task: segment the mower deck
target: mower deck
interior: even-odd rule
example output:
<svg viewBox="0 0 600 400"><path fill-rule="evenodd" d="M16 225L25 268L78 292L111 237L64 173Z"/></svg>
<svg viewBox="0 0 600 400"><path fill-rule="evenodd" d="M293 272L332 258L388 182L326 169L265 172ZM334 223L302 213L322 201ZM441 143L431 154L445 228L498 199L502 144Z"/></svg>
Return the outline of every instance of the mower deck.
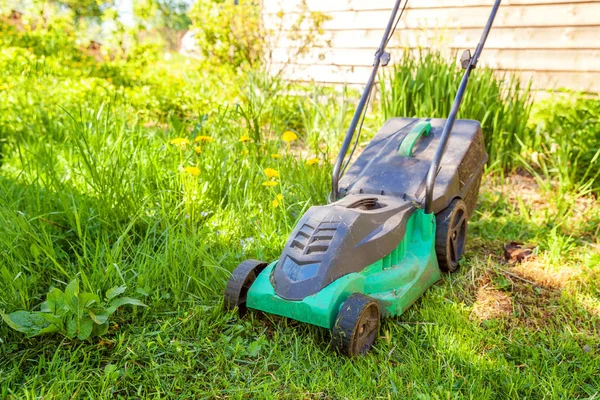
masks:
<svg viewBox="0 0 600 400"><path fill-rule="evenodd" d="M390 118L382 127L341 179L339 185L339 198L352 194L372 194L393 196L421 203L425 194L426 177L434 154L439 145L446 119ZM480 122L472 120L457 120L454 124L444 156L444 161L437 176L433 196L432 210L436 214L446 207L456 196L464 199L470 214L474 208L484 165L488 157L485 149ZM430 128L420 136L412 140L411 133L425 124L429 124ZM399 155L400 151L406 142L410 142L410 155Z"/></svg>
<svg viewBox="0 0 600 400"><path fill-rule="evenodd" d="M341 306L345 299L353 293L363 293L375 299L379 302L383 315L392 316L401 314L423 294L427 288L441 278L434 247L435 241L435 217L419 209L414 211L407 221L404 237L391 253L360 271L342 276L317 292L300 300L288 300L278 295L270 278L278 261L273 262L262 271L248 290L246 307L286 317L326 328L332 328Z"/></svg>

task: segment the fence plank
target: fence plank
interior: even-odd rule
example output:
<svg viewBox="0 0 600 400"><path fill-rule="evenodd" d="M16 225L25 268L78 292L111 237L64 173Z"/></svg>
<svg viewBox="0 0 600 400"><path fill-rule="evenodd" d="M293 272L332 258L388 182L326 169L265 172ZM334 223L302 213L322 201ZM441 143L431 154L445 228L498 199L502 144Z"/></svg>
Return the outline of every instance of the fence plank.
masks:
<svg viewBox="0 0 600 400"><path fill-rule="evenodd" d="M353 10L351 11L370 10L391 10L396 0L306 0L306 4L309 9L313 11L328 12ZM418 0L409 2L408 9L447 7L491 6L495 0ZM276 13L282 10L286 12L292 12L299 9L303 0L263 0L263 8L266 13ZM556 4L589 3L589 0L573 0L569 1L561 0L504 0L502 6L517 5L525 5L534 4L539 5Z"/></svg>
<svg viewBox="0 0 600 400"><path fill-rule="evenodd" d="M485 49L480 60L480 64L499 69L506 70L564 71L600 71L600 49L587 52L570 49L528 49L522 50L516 49ZM296 58L290 55L290 49L278 48L272 52L272 61L279 64L284 64L293 59L294 63L305 65L365 66L371 66L374 58L374 50L369 49L316 49L302 58ZM392 64L401 60L403 55L403 49L391 49ZM419 50L413 48L412 53L418 57ZM459 51L448 56L460 54Z"/></svg>
<svg viewBox="0 0 600 400"><path fill-rule="evenodd" d="M486 44L486 49L600 49L599 28L595 27L540 27L538 28L493 28ZM391 42L391 47L428 47L473 48L477 45L481 32L480 28L467 28L469 29L430 30L408 29L397 31ZM383 29L379 30L356 30L325 32L323 38L334 48L376 49L384 33ZM294 42L289 40L285 37L280 37L273 47L294 47Z"/></svg>
<svg viewBox="0 0 600 400"><path fill-rule="evenodd" d="M523 77L531 77L536 88L548 88L567 87L575 90L600 91L600 1L574 0L504 0L486 45L481 62L500 71L521 71ZM272 38L272 60L279 65L289 61L286 53L293 53L300 43L288 39L285 31L291 21L296 21L299 15L290 15L302 9L298 5L305 4L310 10L326 12L332 17L325 25L321 45L312 48L304 58L294 59L294 71L290 76L300 80L359 84L365 81L376 48L380 41L394 0L263 0L265 25L282 28L284 33ZM410 2L389 47L397 60L403 48L438 48L451 55L466 48L473 50L476 46L494 0L417 0ZM283 19L274 14L283 10Z"/></svg>
<svg viewBox="0 0 600 400"><path fill-rule="evenodd" d="M362 66L348 67L344 67L328 65L303 65L291 64L287 65L277 64L273 64L270 70L275 71L283 70L282 74L290 79L300 81L311 81L336 84L363 84L367 81L371 68ZM550 72L528 71L516 71L517 75L521 77L524 81L531 80L533 89L558 89L567 87L574 90L590 92L600 92L600 72L576 72L562 71ZM499 74L510 73L516 73L513 71L497 70Z"/></svg>
<svg viewBox="0 0 600 400"><path fill-rule="evenodd" d="M494 23L494 28L511 27L568 26L579 26L600 25L600 2L592 3L566 5L562 4L545 5L509 6L500 7ZM490 7L466 7L462 8L452 7L438 7L422 9L410 9L405 12L398 26L400 28L437 28L441 26L448 28L482 28L485 24L489 15ZM339 11L327 13L331 19L325 22L323 26L325 30L373 29L381 29L385 27L390 16L390 10L363 11ZM292 26L299 16L292 14L288 14L281 17L265 13L264 20L266 28L278 27L280 23L284 26ZM305 22L301 28L308 29L309 22Z"/></svg>

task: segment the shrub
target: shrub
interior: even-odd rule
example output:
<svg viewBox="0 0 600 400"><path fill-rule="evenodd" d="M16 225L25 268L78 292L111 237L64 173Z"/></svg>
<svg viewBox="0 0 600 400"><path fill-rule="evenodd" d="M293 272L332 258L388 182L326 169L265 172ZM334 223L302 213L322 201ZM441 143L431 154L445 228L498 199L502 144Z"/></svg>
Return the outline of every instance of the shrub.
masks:
<svg viewBox="0 0 600 400"><path fill-rule="evenodd" d="M205 60L214 65L228 66L234 69L243 68L259 68L265 66L270 60L270 50L277 45L285 30L285 39L293 42L291 58L305 54L309 48L320 42L319 33L322 33L322 25L329 17L323 13L311 11L303 0L294 14L285 16L282 11L271 19L276 23L268 26L263 25L260 3L252 0L197 0L189 13L197 32L195 36L198 49Z"/></svg>
<svg viewBox="0 0 600 400"><path fill-rule="evenodd" d="M527 125L532 103L528 85L524 85L516 78L507 78L496 74L489 68L478 68L471 76L459 113L459 118L477 120L481 122L487 149L491 163L497 163L504 168L514 167L514 154L521 150L518 139L526 140L533 134ZM463 75L463 70L457 67L454 61L446 58L436 51L421 52L418 56L406 50L400 63L394 65L389 73L384 73L381 86L382 100L382 112L385 119L398 116L409 117L447 118L449 112Z"/></svg>
<svg viewBox="0 0 600 400"><path fill-rule="evenodd" d="M557 178L561 192L571 191L600 193L600 150L597 145L600 141L600 96L584 96L576 94L570 94L566 96L559 94L537 104L532 115L531 124L537 134L531 136L523 143L525 150L524 162L534 172L540 171L543 176L548 179Z"/></svg>

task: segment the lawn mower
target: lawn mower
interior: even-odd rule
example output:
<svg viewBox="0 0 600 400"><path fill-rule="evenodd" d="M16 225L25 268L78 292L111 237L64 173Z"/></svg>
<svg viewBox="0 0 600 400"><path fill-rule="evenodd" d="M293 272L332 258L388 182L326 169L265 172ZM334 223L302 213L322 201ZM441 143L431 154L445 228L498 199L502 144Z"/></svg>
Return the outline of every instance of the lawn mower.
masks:
<svg viewBox="0 0 600 400"><path fill-rule="evenodd" d="M468 222L476 205L483 169L488 157L486 152L480 123L472 120L455 120L471 73L476 66L501 1L496 0L478 45L472 55L467 49L459 59L465 71L447 119L419 118L390 118L348 169L352 155L345 157L360 124L353 148L354 153L379 66L388 65L390 56L385 49L406 7L406 1L398 16L401 0L397 0L380 45L375 55L373 69L347 132L333 170L330 204L311 207L297 223L278 260L268 263L255 260L245 260L232 273L225 290L224 307L243 313L250 308L331 329L333 346L346 355L365 354L377 339L381 316L398 316L416 301L427 289L441 278L441 272L452 272L457 269L465 248Z"/></svg>

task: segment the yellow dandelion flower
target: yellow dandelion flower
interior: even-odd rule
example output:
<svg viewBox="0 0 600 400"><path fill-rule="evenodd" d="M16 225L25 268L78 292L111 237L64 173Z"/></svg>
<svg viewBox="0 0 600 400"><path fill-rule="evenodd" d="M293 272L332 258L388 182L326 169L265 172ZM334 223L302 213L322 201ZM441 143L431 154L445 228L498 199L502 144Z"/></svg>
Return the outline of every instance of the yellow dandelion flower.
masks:
<svg viewBox="0 0 600 400"><path fill-rule="evenodd" d="M212 142L213 140L213 138L209 136L203 135L199 136L194 139L194 142Z"/></svg>
<svg viewBox="0 0 600 400"><path fill-rule="evenodd" d="M279 154L271 154L271 157L275 159L278 159L282 156Z"/></svg>
<svg viewBox="0 0 600 400"><path fill-rule="evenodd" d="M297 134L292 131L287 131L285 132L284 132L281 138L282 138L282 140L288 143L292 142L298 139L298 138Z"/></svg>
<svg viewBox="0 0 600 400"><path fill-rule="evenodd" d="M262 183L263 186L269 187L273 187L278 185L278 182L273 180L269 180Z"/></svg>
<svg viewBox="0 0 600 400"><path fill-rule="evenodd" d="M251 141L251 139L248 135L244 135L239 138L239 142L246 142Z"/></svg>
<svg viewBox="0 0 600 400"><path fill-rule="evenodd" d="M107 82L111 83L112 82L112 78L110 77L109 77L105 80L107 80Z"/></svg>
<svg viewBox="0 0 600 400"><path fill-rule="evenodd" d="M283 199L283 195L282 194L278 194L272 202L272 206L275 208L279 206L281 203Z"/></svg>
<svg viewBox="0 0 600 400"><path fill-rule="evenodd" d="M266 168L264 171L265 175L269 178L278 178L279 176L279 172L276 170L272 168Z"/></svg>
<svg viewBox="0 0 600 400"><path fill-rule="evenodd" d="M317 158L311 158L306 161L306 164L310 166L311 165L317 164L319 163L319 159Z"/></svg>
<svg viewBox="0 0 600 400"><path fill-rule="evenodd" d="M196 154L200 154L201 152L201 148L200 146L196 146L194 149L194 150Z"/></svg>
<svg viewBox="0 0 600 400"><path fill-rule="evenodd" d="M249 151L248 149L244 149L241 154L244 155L249 155Z"/></svg>
<svg viewBox="0 0 600 400"><path fill-rule="evenodd" d="M190 141L186 138L176 138L171 140L170 139L170 143L176 146L184 147L189 144L190 144Z"/></svg>
<svg viewBox="0 0 600 400"><path fill-rule="evenodd" d="M184 171L190 174L191 175L196 177L200 175L200 170L198 167L190 166L189 166L184 168Z"/></svg>

